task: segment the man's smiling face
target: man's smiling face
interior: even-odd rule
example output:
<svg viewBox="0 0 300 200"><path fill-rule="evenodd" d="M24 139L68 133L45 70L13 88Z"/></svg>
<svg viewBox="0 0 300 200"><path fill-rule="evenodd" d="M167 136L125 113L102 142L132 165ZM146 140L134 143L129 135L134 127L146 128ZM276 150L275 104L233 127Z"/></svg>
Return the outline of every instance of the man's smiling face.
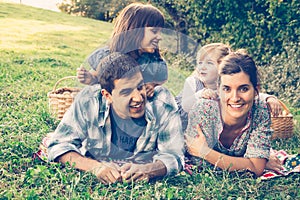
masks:
<svg viewBox="0 0 300 200"><path fill-rule="evenodd" d="M112 106L112 109L116 112L118 116L124 119L129 118L138 118L143 117L145 112L146 96L146 90L143 78L140 72L137 72L136 74L129 78L124 78L118 79L114 81L114 89L113 89L111 94L109 94L109 98Z"/></svg>

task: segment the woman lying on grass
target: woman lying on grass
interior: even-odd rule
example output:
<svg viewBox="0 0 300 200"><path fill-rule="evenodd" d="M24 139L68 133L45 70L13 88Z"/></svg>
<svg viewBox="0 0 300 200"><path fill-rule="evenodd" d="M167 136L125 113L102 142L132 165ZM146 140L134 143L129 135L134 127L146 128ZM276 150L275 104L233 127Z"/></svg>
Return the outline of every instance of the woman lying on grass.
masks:
<svg viewBox="0 0 300 200"><path fill-rule="evenodd" d="M263 173L270 155L271 120L266 102L259 99L258 92L258 84L259 82L258 71L254 61L250 56L243 52L233 52L226 56L222 60L219 67L219 75L218 86L219 100L200 99L193 107L189 113L189 121L185 136L186 138L187 150L192 157L201 158L213 165L224 170L234 171L237 170L249 170L259 176Z"/></svg>

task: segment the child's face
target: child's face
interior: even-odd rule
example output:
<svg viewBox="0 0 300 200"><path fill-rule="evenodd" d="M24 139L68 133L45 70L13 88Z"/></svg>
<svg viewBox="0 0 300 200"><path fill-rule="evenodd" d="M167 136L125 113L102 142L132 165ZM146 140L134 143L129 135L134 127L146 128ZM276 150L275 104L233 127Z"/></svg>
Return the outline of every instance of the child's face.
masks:
<svg viewBox="0 0 300 200"><path fill-rule="evenodd" d="M146 93L148 98L149 98L153 97L154 93L154 89L157 85L158 86L162 85L165 81L161 82L157 82L155 83L153 82L151 83L147 83L145 84L146 88Z"/></svg>
<svg viewBox="0 0 300 200"><path fill-rule="evenodd" d="M197 70L200 80L204 83L212 84L215 83L215 84L217 83L218 73L217 66L218 68L217 58L216 60L213 56L207 55L202 59L200 58L197 63Z"/></svg>
<svg viewBox="0 0 300 200"><path fill-rule="evenodd" d="M155 49L158 49L158 45L160 40L162 39L161 36L161 28L159 27L146 27L144 31L144 37L142 41L141 42L140 49L141 53L154 53Z"/></svg>

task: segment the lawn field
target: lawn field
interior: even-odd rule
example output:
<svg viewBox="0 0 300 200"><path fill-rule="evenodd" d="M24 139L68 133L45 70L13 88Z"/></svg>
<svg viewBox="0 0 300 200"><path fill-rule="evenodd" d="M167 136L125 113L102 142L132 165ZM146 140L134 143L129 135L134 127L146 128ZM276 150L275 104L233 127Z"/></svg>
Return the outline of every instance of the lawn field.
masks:
<svg viewBox="0 0 300 200"><path fill-rule="evenodd" d="M208 169L192 176L183 172L174 177L162 179L155 182L121 183L106 185L100 184L93 175L76 170L69 166L63 166L56 164L43 163L32 159L32 154L37 150L42 137L49 132L54 130L58 122L49 112L47 93L52 90L56 82L63 77L77 74L76 70L93 50L99 46L105 45L112 30L112 24L85 18L78 17L17 4L5 3L0 1L0 130L0 199L300 199L300 174L293 174L287 177L264 181L252 178L247 174L229 174L228 172L218 173ZM291 154L299 153L299 108L293 108L295 119L295 132L292 138L272 140L273 149L284 149ZM165 85L176 95L180 90L184 80L188 73L170 65L169 68L170 78ZM60 85L83 87L75 80L67 80Z"/></svg>

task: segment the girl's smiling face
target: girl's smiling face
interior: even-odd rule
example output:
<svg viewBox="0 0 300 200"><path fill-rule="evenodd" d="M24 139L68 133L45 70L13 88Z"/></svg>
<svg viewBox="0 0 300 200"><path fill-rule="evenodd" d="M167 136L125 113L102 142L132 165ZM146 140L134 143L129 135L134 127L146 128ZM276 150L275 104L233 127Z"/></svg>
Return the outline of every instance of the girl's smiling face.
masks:
<svg viewBox="0 0 300 200"><path fill-rule="evenodd" d="M248 113L251 109L253 105L254 100L256 93L255 89L252 84L248 75L243 72L239 72L239 73L227 75L222 75L220 78L220 82L219 91L221 107L222 116L225 123L234 123L235 121L246 120Z"/></svg>
<svg viewBox="0 0 300 200"><path fill-rule="evenodd" d="M140 45L140 49L141 53L154 53L156 48L157 50L159 46L159 41L162 39L161 34L161 29L163 28L157 27L146 27L144 31L144 36L142 40Z"/></svg>

